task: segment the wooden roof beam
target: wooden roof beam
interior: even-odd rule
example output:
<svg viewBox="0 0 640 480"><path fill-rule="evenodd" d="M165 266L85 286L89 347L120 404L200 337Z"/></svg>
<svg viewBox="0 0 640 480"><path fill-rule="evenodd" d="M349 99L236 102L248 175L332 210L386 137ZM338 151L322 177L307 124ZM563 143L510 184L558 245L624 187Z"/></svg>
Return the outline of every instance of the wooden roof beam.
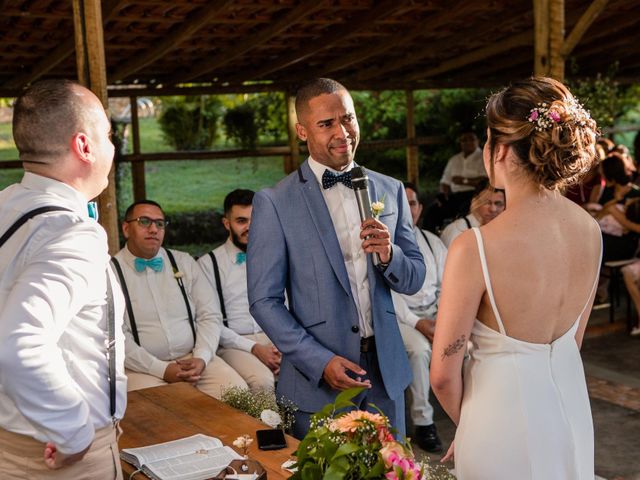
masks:
<svg viewBox="0 0 640 480"><path fill-rule="evenodd" d="M336 28L331 30L326 34L314 40L309 47L304 50L295 50L291 53L273 61L267 62L263 67L251 72L250 76L252 80L260 79L273 72L277 71L304 60L318 52L335 44L344 40L344 38L358 31L371 26L376 21L389 15L398 9L406 7L403 2L396 0L383 0L377 4L372 6L366 13L357 16L351 20ZM227 80L231 83L239 83L247 80L247 74L239 75Z"/></svg>
<svg viewBox="0 0 640 480"><path fill-rule="evenodd" d="M23 86L31 83L44 75L75 52L75 42L73 36L59 44L51 53L46 55L42 60L33 66L29 72L17 76L2 84L3 89L12 90L20 90ZM114 14L125 4L128 3L127 0L112 0L102 5L102 16L105 22L111 19Z"/></svg>
<svg viewBox="0 0 640 480"><path fill-rule="evenodd" d="M219 54L200 63L192 67L189 71L177 74L166 79L164 83L171 85L178 83L184 83L213 71L221 66L242 55L259 45L263 44L303 18L308 16L321 7L325 6L323 0L307 0L283 16L277 21L261 31L249 36L246 41L240 43L228 50L223 50Z"/></svg>
<svg viewBox="0 0 640 480"><path fill-rule="evenodd" d="M440 51L448 51L451 47L451 42L447 40L429 45L429 48L425 48L420 52L416 52L409 56L402 57L390 62L386 62L382 65L375 65L364 70L360 70L354 77L354 79L361 80L379 76L388 72L398 71L400 69L414 65L421 60L430 56L435 52ZM479 38L489 34L495 31L496 25L486 25L480 29L474 27L457 33L459 38L465 37L467 34L476 36ZM515 14L511 20L515 21L525 15L528 15L528 11L519 15ZM504 30L508 26L502 23L499 29Z"/></svg>
<svg viewBox="0 0 640 480"><path fill-rule="evenodd" d="M357 50L350 55L342 56L333 61L326 64L323 67L304 71L307 78L311 78L343 69L365 61L374 56L378 56L391 49L403 44L407 44L417 38L424 35L430 29L435 29L446 23L450 20L451 12L458 11L461 6L468 3L466 0L460 0L447 8L427 19L426 24L417 25L414 30L407 32L404 30L390 37L385 37L373 44L366 45L362 48Z"/></svg>
<svg viewBox="0 0 640 480"><path fill-rule="evenodd" d="M191 37L192 35L205 26L229 5L233 3L233 0L219 0L207 3L205 6L190 13L184 21L175 26L167 36L159 43L156 46L140 55L136 55L133 59L117 67L109 77L110 82L116 82L124 79L138 71L179 46L183 42Z"/></svg>
<svg viewBox="0 0 640 480"><path fill-rule="evenodd" d="M436 76L449 71L459 69L513 49L519 47L533 44L533 31L527 31L513 36L504 40L497 41L490 45L477 49L444 62L434 68L408 75L403 75L404 80L410 82Z"/></svg>
<svg viewBox="0 0 640 480"><path fill-rule="evenodd" d="M586 32L606 6L609 0L594 0L577 22L570 33L565 40L561 50L561 54L565 59L570 55L578 43L583 37Z"/></svg>

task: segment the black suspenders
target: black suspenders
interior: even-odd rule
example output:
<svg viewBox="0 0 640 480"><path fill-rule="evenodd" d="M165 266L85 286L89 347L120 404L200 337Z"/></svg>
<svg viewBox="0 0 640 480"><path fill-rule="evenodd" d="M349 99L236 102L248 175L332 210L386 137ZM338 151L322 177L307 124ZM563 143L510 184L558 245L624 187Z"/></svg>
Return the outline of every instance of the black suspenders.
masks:
<svg viewBox="0 0 640 480"><path fill-rule="evenodd" d="M228 323L224 301L221 283L221 279L217 260L212 250L208 254L210 257L212 262L215 279L216 284L216 288L219 300L223 321L224 326L228 328Z"/></svg>
<svg viewBox="0 0 640 480"><path fill-rule="evenodd" d="M113 417L116 410L116 376L115 333L115 320L114 303L111 283L108 275L105 271L106 278L107 298L107 326L108 342L106 354L108 362L109 397L110 403L110 416ZM67 208L56 206L43 206L30 211L26 213L16 220L0 239L0 247L2 247L17 230L30 219L40 214L55 211L73 211Z"/></svg>
<svg viewBox="0 0 640 480"><path fill-rule="evenodd" d="M136 324L130 297L123 272L118 260L114 257L111 258L112 262L114 265L121 284L126 303L126 306L130 322L131 331L135 342L140 346L139 336ZM176 280L183 297L187 311L190 326L195 344L196 338L195 322L182 277L176 276ZM179 271L174 256L169 249L164 249L166 252L172 267L174 274Z"/></svg>

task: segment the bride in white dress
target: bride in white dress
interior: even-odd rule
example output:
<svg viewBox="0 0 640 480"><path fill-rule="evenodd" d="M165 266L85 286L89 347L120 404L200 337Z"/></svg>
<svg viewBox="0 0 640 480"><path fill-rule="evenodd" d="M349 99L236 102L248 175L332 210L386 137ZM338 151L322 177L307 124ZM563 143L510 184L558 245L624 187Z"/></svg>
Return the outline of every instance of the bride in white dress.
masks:
<svg viewBox="0 0 640 480"><path fill-rule="evenodd" d="M486 226L463 233L450 247L445 270L431 365L431 384L442 406L458 427L455 440L445 459L453 457L458 480L594 479L592 418L579 350L595 294L601 255L601 235L598 225L582 208L563 197L560 191L590 170L595 161L596 124L559 81L539 77L516 83L491 97L487 105L488 140L484 147L484 161L493 186L506 190L506 211ZM468 359L463 361L469 342Z"/></svg>

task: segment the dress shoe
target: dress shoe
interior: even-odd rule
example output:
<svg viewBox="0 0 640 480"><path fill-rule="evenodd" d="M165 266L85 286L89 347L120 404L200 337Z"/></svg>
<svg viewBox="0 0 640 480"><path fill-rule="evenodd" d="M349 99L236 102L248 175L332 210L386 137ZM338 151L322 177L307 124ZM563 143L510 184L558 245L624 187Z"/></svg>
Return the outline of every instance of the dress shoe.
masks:
<svg viewBox="0 0 640 480"><path fill-rule="evenodd" d="M412 440L414 444L416 444L425 451L432 453L438 453L442 452L442 444L438 435L435 424L424 426L415 426L414 436Z"/></svg>

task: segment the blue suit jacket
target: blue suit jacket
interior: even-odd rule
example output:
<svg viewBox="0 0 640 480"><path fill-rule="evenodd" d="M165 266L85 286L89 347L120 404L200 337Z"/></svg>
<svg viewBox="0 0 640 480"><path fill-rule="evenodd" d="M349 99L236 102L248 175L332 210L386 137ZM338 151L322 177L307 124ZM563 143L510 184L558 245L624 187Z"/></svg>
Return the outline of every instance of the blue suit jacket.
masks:
<svg viewBox="0 0 640 480"><path fill-rule="evenodd" d="M304 162L298 170L281 181L273 188L260 191L254 196L247 260L248 290L251 313L283 355L277 393L293 401L304 412L314 412L333 400L338 392L330 388L322 378L325 366L334 355L339 355L359 364L360 334L355 327L359 324L357 311L342 253L321 189L308 164ZM414 294L422 286L425 274L424 260L417 245L404 189L399 181L368 170L371 198L380 199L385 194L385 208L380 218L391 233L393 254L391 261L383 275L369 260L368 272L373 324L380 367L386 391L391 399L397 399L411 381L411 371L398 327L389 288L401 293ZM288 310L285 306L285 289L288 297Z"/></svg>

